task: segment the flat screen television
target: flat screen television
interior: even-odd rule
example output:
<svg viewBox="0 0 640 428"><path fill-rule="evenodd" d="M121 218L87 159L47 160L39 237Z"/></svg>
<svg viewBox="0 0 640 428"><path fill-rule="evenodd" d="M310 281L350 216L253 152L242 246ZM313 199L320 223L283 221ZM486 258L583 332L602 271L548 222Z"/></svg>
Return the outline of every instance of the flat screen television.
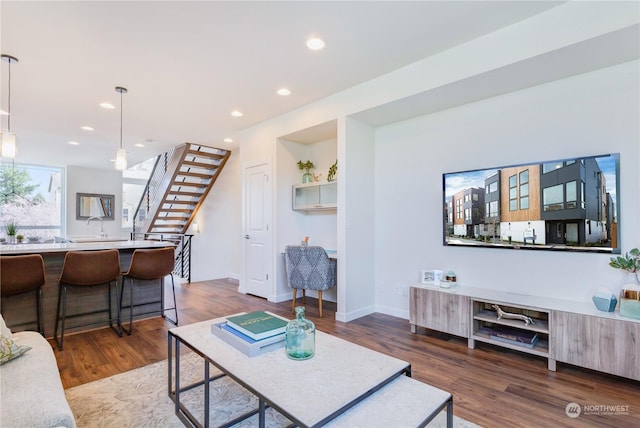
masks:
<svg viewBox="0 0 640 428"><path fill-rule="evenodd" d="M443 174L444 246L459 246L537 250L597 252L602 253L620 253L619 206L620 202L619 185L619 154L596 155L448 173Z"/></svg>

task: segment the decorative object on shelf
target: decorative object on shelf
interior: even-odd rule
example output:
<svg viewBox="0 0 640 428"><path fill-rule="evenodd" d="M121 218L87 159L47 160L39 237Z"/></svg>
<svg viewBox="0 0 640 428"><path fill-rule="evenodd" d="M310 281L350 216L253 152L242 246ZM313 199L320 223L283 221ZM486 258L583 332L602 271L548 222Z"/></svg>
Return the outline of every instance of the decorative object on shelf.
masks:
<svg viewBox="0 0 640 428"><path fill-rule="evenodd" d="M532 318L522 314L517 314L505 312L501 309L499 305L494 304L490 306L496 310L497 315L497 319L500 320L504 318L507 319L516 319L524 321L525 325L535 324Z"/></svg>
<svg viewBox="0 0 640 428"><path fill-rule="evenodd" d="M440 281L442 280L442 270L421 270L421 281L423 284L427 284L440 285Z"/></svg>
<svg viewBox="0 0 640 428"><path fill-rule="evenodd" d="M623 256L619 256L610 258L609 265L616 269L621 269L627 271L628 277L627 283L623 284L619 295L620 299L620 315L640 319L640 287L638 283L637 273L640 268L640 250L637 248L633 248Z"/></svg>
<svg viewBox="0 0 640 428"><path fill-rule="evenodd" d="M614 268L619 269L625 270L630 273L636 273L640 267L640 250L637 248L633 248L623 256L619 256L610 258L609 265Z"/></svg>
<svg viewBox="0 0 640 428"><path fill-rule="evenodd" d="M313 176L310 172L310 170L315 168L315 166L312 161L307 160L306 162L298 161L297 163L298 167L301 171L305 171L302 177L302 182L305 183L309 183L313 182Z"/></svg>
<svg viewBox="0 0 640 428"><path fill-rule="evenodd" d="M319 182L320 180L321 175L322 177L322 173L321 173L317 175L312 173L313 181L314 182Z"/></svg>
<svg viewBox="0 0 640 428"><path fill-rule="evenodd" d="M116 92L120 93L120 147L116 154L115 168L120 171L128 169L127 168L126 149L123 148L123 110L122 108L123 104L122 99L123 99L122 95L128 92L126 88L118 86L115 88Z"/></svg>
<svg viewBox="0 0 640 428"><path fill-rule="evenodd" d="M17 236L16 234L16 239L17 243L22 243L24 239L24 235L18 234Z"/></svg>
<svg viewBox="0 0 640 428"><path fill-rule="evenodd" d="M295 309L296 318L290 321L287 325L285 332L285 349L287 357L294 360L305 360L313 357L315 353L315 326L313 322L305 318L305 306L297 306Z"/></svg>
<svg viewBox="0 0 640 428"><path fill-rule="evenodd" d="M604 312L614 312L617 304L617 299L613 292L605 287L599 287L592 299L597 309Z"/></svg>
<svg viewBox="0 0 640 428"><path fill-rule="evenodd" d="M302 241L301 239L301 246L306 247L308 246L309 238L307 235Z"/></svg>
<svg viewBox="0 0 640 428"><path fill-rule="evenodd" d="M452 271L449 271L445 276L445 280L448 281L452 282L456 282L457 280L456 274Z"/></svg>
<svg viewBox="0 0 640 428"><path fill-rule="evenodd" d="M338 161L336 160L334 164L330 167L328 172L327 181L330 182L334 180L337 172L337 165Z"/></svg>
<svg viewBox="0 0 640 428"><path fill-rule="evenodd" d="M13 221L9 221L5 226L5 230L7 235L7 241L10 245L11 244L15 243L16 236L18 228L17 223L16 225Z"/></svg>
<svg viewBox="0 0 640 428"><path fill-rule="evenodd" d="M640 285L638 282L637 273L628 272L629 281L625 284L623 286L620 297L620 315L636 319L640 319Z"/></svg>

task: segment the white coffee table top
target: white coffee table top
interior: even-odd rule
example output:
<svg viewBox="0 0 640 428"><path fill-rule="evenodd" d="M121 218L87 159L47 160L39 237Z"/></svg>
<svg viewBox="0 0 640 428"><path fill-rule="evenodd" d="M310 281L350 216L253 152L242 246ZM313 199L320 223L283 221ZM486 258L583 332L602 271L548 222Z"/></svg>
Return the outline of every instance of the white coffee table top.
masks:
<svg viewBox="0 0 640 428"><path fill-rule="evenodd" d="M174 328L169 331L190 347L200 352L223 371L239 381L269 402L275 409L281 411L307 426L315 425L372 389L399 374L409 367L409 363L316 330L316 355L309 360L295 361L288 358L283 348L252 357L248 357L211 333L211 325L215 322L221 322L224 318L216 319Z"/></svg>

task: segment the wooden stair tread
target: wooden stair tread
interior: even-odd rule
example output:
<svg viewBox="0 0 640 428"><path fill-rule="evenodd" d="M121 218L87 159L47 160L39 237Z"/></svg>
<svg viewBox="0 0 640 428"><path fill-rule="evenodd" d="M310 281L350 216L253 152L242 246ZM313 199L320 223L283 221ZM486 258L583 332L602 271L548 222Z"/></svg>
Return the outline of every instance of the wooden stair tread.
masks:
<svg viewBox="0 0 640 428"><path fill-rule="evenodd" d="M222 159L228 154L227 150L225 154L213 153L214 152L201 151L189 149L186 153L187 155L196 156L203 156L216 159Z"/></svg>
<svg viewBox="0 0 640 428"><path fill-rule="evenodd" d="M183 176L194 177L204 179L211 179L214 174L213 173L211 174L199 173L188 171L179 171L177 175L179 176Z"/></svg>

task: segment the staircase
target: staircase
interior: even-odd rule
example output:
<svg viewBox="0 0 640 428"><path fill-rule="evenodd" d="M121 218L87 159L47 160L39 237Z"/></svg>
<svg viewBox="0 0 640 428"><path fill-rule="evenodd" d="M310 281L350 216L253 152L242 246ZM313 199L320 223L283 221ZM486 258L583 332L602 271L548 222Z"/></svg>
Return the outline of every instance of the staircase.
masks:
<svg viewBox="0 0 640 428"><path fill-rule="evenodd" d="M135 214L133 224L133 240L141 236L145 239L156 239L175 242L177 245L176 274L185 277L181 273L185 271L185 258L190 260L190 235L186 235L187 230L230 156L230 151L196 144L186 143L157 157L153 170ZM184 237L188 238L188 244Z"/></svg>

